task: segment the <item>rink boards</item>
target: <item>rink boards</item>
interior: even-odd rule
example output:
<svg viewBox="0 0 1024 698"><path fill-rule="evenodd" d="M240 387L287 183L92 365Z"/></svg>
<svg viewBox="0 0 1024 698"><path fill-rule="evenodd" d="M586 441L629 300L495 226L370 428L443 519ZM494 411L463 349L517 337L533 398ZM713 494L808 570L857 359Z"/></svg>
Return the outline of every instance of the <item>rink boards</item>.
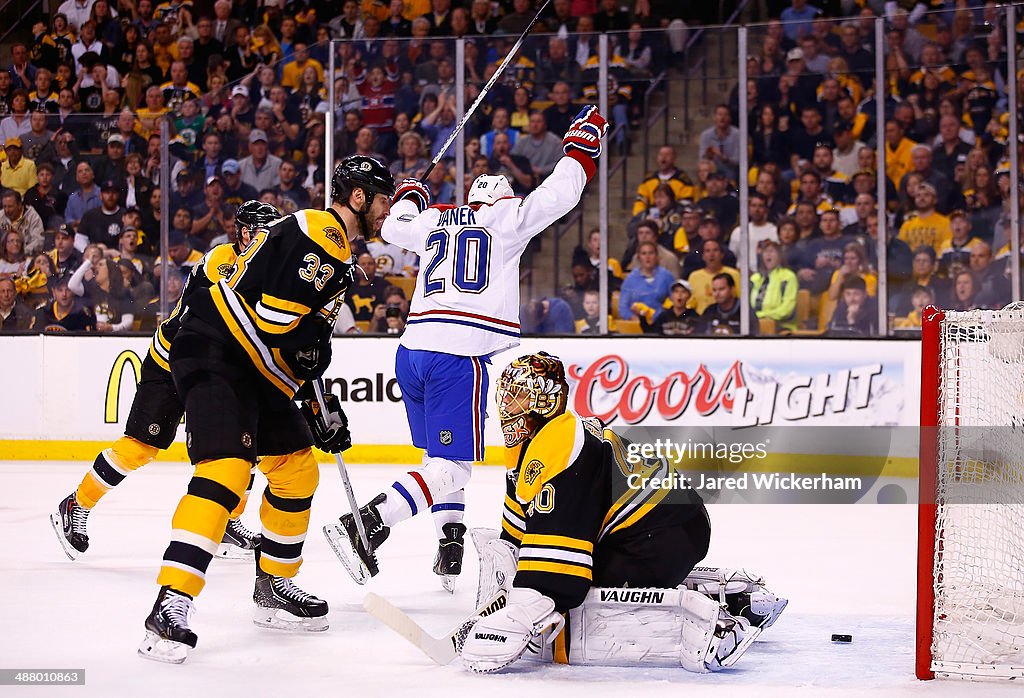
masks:
<svg viewBox="0 0 1024 698"><path fill-rule="evenodd" d="M911 341L882 341L671 339L632 337L524 339L520 347L495 356L488 368L490 382L485 463L500 464L500 434L493 408L494 382L506 364L519 354L543 350L559 356L566 363L571 389L570 407L581 414L593 414L614 426L707 428L718 434L744 435L754 427L911 427L917 423L920 367L919 343ZM5 419L0 422L0 457L7 459L92 459L96 448L120 435L134 394L134 386L150 340L145 337L83 337L37 336L4 338L4 353L11 370L0 403ZM334 362L325 376L328 387L340 397L348 415L356 445L346 456L354 463L419 463L421 453L412 447L394 369L396 338L347 337L334 339ZM911 437L886 462L889 476L915 477L916 451ZM807 443L805 428L789 451L806 456L843 455L827 443ZM185 461L183 428L166 459Z"/></svg>

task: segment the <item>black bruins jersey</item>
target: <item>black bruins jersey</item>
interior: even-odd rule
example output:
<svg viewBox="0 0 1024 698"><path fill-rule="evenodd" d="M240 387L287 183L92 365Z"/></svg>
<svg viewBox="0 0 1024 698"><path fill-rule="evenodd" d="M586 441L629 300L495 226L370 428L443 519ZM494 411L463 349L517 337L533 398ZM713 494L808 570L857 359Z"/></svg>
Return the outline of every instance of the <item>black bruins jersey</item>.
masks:
<svg viewBox="0 0 1024 698"><path fill-rule="evenodd" d="M169 353L172 341L180 326L182 312L191 296L200 288L207 288L223 279L227 278L234 266L238 253L238 247L231 242L212 247L191 270L187 277L179 300L166 320L159 325L153 336L149 352L150 356L159 367L169 372Z"/></svg>
<svg viewBox="0 0 1024 698"><path fill-rule="evenodd" d="M650 479L666 479L674 468L664 460L650 459L631 464L628 450L630 443L612 431L602 428L600 421L566 412L548 423L529 441L506 451L508 474L501 537L520 547L516 585L533 588L553 599L557 609L573 608L582 603L601 566L603 545L626 551L637 545L649 545L652 531L659 528L679 526L704 513L702 499L690 489L657 489L650 486ZM666 547L665 556L673 555L672 547Z"/></svg>
<svg viewBox="0 0 1024 698"><path fill-rule="evenodd" d="M261 231L237 259L230 275L207 289L198 289L189 299L185 323L192 314L236 342L258 372L272 385L291 398L302 385L287 362L296 352L314 345L330 332L353 276L354 261L344 224L335 212L308 209L298 211L275 222L265 231Z"/></svg>

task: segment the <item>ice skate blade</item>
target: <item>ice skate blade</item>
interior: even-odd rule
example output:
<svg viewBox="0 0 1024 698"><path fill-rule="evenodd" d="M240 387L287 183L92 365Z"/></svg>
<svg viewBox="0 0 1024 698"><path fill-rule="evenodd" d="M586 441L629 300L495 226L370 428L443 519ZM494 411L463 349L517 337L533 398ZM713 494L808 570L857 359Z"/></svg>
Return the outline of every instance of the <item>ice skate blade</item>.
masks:
<svg viewBox="0 0 1024 698"><path fill-rule="evenodd" d="M364 585L370 576L369 571L363 563L347 534L339 524L328 524L323 527L324 534L330 546L334 551L340 562L355 582L360 585Z"/></svg>
<svg viewBox="0 0 1024 698"><path fill-rule="evenodd" d="M63 523L59 514L50 514L49 518L56 534L59 542L63 550L69 559L73 561L76 560L80 552L72 546L63 533Z"/></svg>
<svg viewBox="0 0 1024 698"><path fill-rule="evenodd" d="M454 594L457 580L457 575L440 575L441 584L444 590L451 594Z"/></svg>
<svg viewBox="0 0 1024 698"><path fill-rule="evenodd" d="M216 557L220 559L246 561L252 562L254 559L254 551L250 549L246 549L229 543L221 543L216 553Z"/></svg>
<svg viewBox="0 0 1024 698"><path fill-rule="evenodd" d="M328 616L314 617L309 618L297 616L282 609L257 607L253 611L253 621L256 626L289 632L323 632L329 628Z"/></svg>
<svg viewBox="0 0 1024 698"><path fill-rule="evenodd" d="M144 658L165 663L182 664L187 658L190 647L183 643L162 638L147 629L144 640L138 649L138 655Z"/></svg>

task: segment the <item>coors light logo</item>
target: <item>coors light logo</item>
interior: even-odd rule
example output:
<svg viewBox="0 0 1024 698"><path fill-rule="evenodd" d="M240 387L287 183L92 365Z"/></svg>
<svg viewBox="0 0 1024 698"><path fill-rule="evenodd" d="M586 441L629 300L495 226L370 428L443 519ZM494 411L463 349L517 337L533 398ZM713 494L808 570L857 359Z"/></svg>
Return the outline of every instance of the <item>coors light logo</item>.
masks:
<svg viewBox="0 0 1024 698"><path fill-rule="evenodd" d="M573 408L578 414L595 416L607 425L620 419L628 425L642 422L654 409L664 420L675 420L689 409L704 417L712 415L720 408L732 412L736 391L746 385L741 361L734 361L728 369L718 375L712 374L702 362L693 372L673 371L658 382L643 374L631 375L628 362L618 355L610 354L599 358L586 366L569 365L569 376L577 381ZM603 394L613 396L614 402L610 409L599 411L595 397Z"/></svg>

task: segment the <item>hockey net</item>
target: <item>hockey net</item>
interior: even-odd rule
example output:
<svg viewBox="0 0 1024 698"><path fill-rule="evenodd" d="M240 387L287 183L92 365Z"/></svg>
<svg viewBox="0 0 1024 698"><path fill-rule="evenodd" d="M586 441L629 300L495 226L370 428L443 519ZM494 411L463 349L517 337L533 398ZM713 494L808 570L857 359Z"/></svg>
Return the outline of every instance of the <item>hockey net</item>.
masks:
<svg viewBox="0 0 1024 698"><path fill-rule="evenodd" d="M1001 311L944 312L926 309L922 346L920 501L918 572L917 675L924 680L936 676L969 679L1024 677L1024 308L1010 306Z"/></svg>

